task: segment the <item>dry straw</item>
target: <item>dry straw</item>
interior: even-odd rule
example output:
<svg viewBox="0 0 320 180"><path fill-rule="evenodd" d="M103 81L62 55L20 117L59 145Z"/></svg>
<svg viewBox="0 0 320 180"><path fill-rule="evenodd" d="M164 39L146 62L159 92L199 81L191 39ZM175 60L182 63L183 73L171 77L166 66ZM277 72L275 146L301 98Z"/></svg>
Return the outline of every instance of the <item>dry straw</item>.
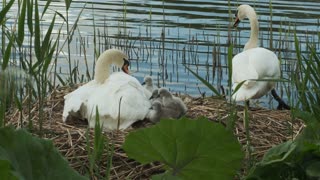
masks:
<svg viewBox="0 0 320 180"><path fill-rule="evenodd" d="M86 147L86 140L87 122L79 120L75 121L70 121L66 124L62 123L62 112L64 103L63 96L76 88L60 87L52 92L48 97L43 108L46 116L43 122L43 137L52 140L54 144L63 155L69 162L72 167L82 174L87 174L89 162ZM300 133L304 126L301 120L291 120L290 111L281 111L261 109L250 109L249 114L250 121L249 126L253 159L260 160L267 150L272 147L295 137ZM123 131L116 131L103 134L109 138L109 143L114 143L114 151L110 175L110 179L148 179L153 175L163 172L161 164L155 163L144 165L138 163L131 159L129 159L121 147L127 133L135 129L153 125L147 121L134 124L133 128ZM188 107L187 117L194 118L200 116L206 116L209 120L226 124L229 114L230 105L224 100L216 98L194 98L186 96L181 98L183 98ZM246 137L243 121L243 107L237 105L237 118L235 125L234 132L240 142L243 146L243 150L246 150ZM20 113L18 110L14 110L7 114L6 122L17 127L26 127L28 123L28 111ZM36 103L32 109L30 115L35 128L37 127L39 110ZM103 177L107 166L108 155L106 151L102 156L102 164L99 171ZM93 140L93 129L89 133L90 140ZM22 116L23 124L20 123L20 116ZM35 135L39 135L37 131L32 131ZM90 177L93 179L98 179L98 177ZM242 173L246 173L245 168Z"/></svg>

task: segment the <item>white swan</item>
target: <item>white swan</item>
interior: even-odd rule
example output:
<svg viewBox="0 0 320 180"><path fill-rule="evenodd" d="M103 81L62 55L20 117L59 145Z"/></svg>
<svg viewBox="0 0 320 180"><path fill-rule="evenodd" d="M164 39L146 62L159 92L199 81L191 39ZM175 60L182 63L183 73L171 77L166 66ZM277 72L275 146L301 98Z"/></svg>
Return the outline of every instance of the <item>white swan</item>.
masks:
<svg viewBox="0 0 320 180"><path fill-rule="evenodd" d="M273 52L269 50L264 48L258 47L258 35L259 31L258 22L256 14L254 10L251 6L247 5L240 5L236 14L236 19L234 25L235 28L238 25L240 21L248 17L251 27L251 34L248 42L245 44L244 51L236 55L232 60L232 71L233 91L238 85L238 84L246 80L247 80L240 88L238 91L233 94L232 98L236 101L246 101L250 99L256 99L261 97L273 89L275 85L275 81L252 81L252 79L280 79L280 65L279 61L277 57Z"/></svg>
<svg viewBox="0 0 320 180"><path fill-rule="evenodd" d="M63 114L64 123L69 115L88 120L90 127L94 127L97 114L96 113L96 108L98 108L100 124L107 130L113 130L118 128L118 120L119 118L119 129L126 129L133 123L138 120L143 120L146 116L151 106L149 99L151 93L147 94L146 90L141 85L137 79L127 74L129 64L128 57L121 50L111 49L102 53L96 63L95 70L94 80L91 81L65 96L65 102ZM122 69L125 72L115 72L110 75L110 69L111 63ZM120 106L120 118L119 117L119 106L120 98L122 98Z"/></svg>

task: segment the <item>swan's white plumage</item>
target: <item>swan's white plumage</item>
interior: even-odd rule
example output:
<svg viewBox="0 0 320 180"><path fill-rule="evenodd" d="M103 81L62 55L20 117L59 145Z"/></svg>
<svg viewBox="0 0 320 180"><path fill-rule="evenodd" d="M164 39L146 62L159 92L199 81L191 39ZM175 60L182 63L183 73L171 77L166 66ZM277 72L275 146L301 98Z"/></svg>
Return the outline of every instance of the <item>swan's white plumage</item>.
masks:
<svg viewBox="0 0 320 180"><path fill-rule="evenodd" d="M122 96L120 112L120 124L119 129L126 129L133 123L138 120L143 120L146 116L151 106L149 99L152 93L146 94L146 91L137 79L123 72L115 72L105 78L102 84L99 81L93 80L86 84L80 87L76 90L65 96L65 103L63 115L63 120L66 120L67 116L72 115L81 118L88 119L90 127L94 127L96 116L96 108L98 108L100 122L106 129L110 130L117 129L118 121L120 99ZM108 73L108 71L100 71L101 72Z"/></svg>
<svg viewBox="0 0 320 180"><path fill-rule="evenodd" d="M108 129L116 129L118 122L119 106L120 98L122 97L121 103L120 114L120 125L119 129L124 129L128 128L131 124L138 120L143 120L146 116L148 112L151 105L148 99L147 95L144 94L144 89L140 84L138 80L133 77L122 72L117 72L119 73L114 73L107 79L105 83L100 86L95 88L99 88L94 92L100 95L93 95L88 99L87 104L87 109L91 111L92 115L91 119L95 119L95 107L98 106L99 110L100 118L104 124L104 127ZM95 121L90 121L90 126L94 128Z"/></svg>
<svg viewBox="0 0 320 180"><path fill-rule="evenodd" d="M241 20L246 17L248 17L250 21L251 27L251 34L250 38L248 42L245 46L244 51L236 55L232 60L232 73L233 89L234 91L240 82L246 81L234 94L232 98L237 101L245 101L251 99L256 99L261 97L274 88L275 82L271 81L251 81L257 79L261 80L264 79L279 79L280 75L280 66L279 61L276 55L271 51L265 48L257 47L258 33L258 24L255 12L254 12L253 8L247 5L241 5L238 9L238 15Z"/></svg>
<svg viewBox="0 0 320 180"><path fill-rule="evenodd" d="M278 59L274 53L266 49L262 48L253 48L240 53L235 56L232 61L233 65L232 70L233 89L235 89L238 84L248 79L232 97L237 101L242 101L251 99L255 99L259 98L264 95L268 92L273 88L275 83L271 81L249 81L256 79L278 79L280 76L280 68Z"/></svg>

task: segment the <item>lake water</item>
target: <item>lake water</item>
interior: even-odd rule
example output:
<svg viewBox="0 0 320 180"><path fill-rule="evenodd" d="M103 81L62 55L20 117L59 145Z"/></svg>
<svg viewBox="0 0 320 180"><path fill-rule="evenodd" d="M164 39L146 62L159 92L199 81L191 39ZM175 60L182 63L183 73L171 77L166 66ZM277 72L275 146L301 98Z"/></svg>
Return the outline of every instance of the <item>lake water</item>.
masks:
<svg viewBox="0 0 320 180"><path fill-rule="evenodd" d="M306 42L317 42L317 49L319 49L319 28L320 8L318 0L292 1L276 0L272 1L266 0L255 1L247 0L230 1L208 0L180 0L176 1L162 0L136 0L118 1L93 0L91 1L73 1L69 10L69 23L70 29L79 15L80 18L70 48L72 67L78 66L79 74L85 74L87 68L92 76L95 56L94 49L101 51L110 47L115 47L123 49L128 53L132 61L130 70L135 77L142 81L144 76L151 75L158 86L168 87L171 91L198 96L205 93L207 97L213 95L211 91L207 88L189 72L184 68L184 63L220 90L221 85L228 92L228 84L227 55L229 44L234 44L233 54L240 53L250 34L249 20L243 21L237 29L232 28L233 20L237 6L241 4L249 4L254 7L259 17L260 29L260 46L269 48L277 54L281 60L283 78L289 78L295 63L294 30L296 30L304 54L307 48ZM66 17L64 1L53 1L43 18L41 27L45 30L52 18L55 10ZM58 63L59 75L65 75L69 73L68 58L66 45L59 56ZM289 83L278 83L277 89L287 101L287 90L292 91ZM268 95L260 100L262 106L273 108L273 103L270 104L271 99ZM62 28L61 45L65 41L67 32L65 23ZM55 32L56 34L64 19L57 17ZM40 1L41 6L47 1ZM15 24L9 19L8 23Z"/></svg>

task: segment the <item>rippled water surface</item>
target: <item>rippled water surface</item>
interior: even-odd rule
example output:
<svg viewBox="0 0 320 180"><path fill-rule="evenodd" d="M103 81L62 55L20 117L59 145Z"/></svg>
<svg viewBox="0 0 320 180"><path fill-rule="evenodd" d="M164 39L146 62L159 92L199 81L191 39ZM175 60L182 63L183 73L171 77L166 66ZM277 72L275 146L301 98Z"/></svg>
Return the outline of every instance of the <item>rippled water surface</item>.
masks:
<svg viewBox="0 0 320 180"><path fill-rule="evenodd" d="M301 41L300 45L304 54L307 47L306 42L315 42L319 50L319 28L320 8L318 0L292 1L273 0L245 1L191 0L181 0L175 1L163 0L136 0L118 1L93 0L91 1L73 1L69 10L69 26L71 27L79 16L78 28L75 32L70 51L73 66L78 65L80 74L84 74L87 68L93 74L94 48L101 51L110 47L118 47L126 50L132 60L131 67L132 75L142 81L144 76L151 75L158 86L166 86L173 91L198 96L202 94L211 95L213 93L184 68L183 63L198 73L221 91L221 85L227 92L228 86L227 55L229 44L234 44L233 55L241 51L250 34L249 21L244 20L236 30L232 28L234 13L239 4L249 4L254 7L259 16L260 28L260 46L272 49L281 59L283 78L289 78L295 63L294 30ZM50 22L55 11L66 17L64 1L56 1L51 4L41 24L44 29ZM62 75L70 73L67 58L67 47L61 52L58 60L59 72ZM278 90L286 100L287 89L291 90L288 83L278 83ZM62 26L64 35L61 42L65 40L67 32L66 25L62 24L64 19L57 17L56 27ZM260 100L263 106L268 106L270 99L268 95ZM41 6L47 1L40 1Z"/></svg>

